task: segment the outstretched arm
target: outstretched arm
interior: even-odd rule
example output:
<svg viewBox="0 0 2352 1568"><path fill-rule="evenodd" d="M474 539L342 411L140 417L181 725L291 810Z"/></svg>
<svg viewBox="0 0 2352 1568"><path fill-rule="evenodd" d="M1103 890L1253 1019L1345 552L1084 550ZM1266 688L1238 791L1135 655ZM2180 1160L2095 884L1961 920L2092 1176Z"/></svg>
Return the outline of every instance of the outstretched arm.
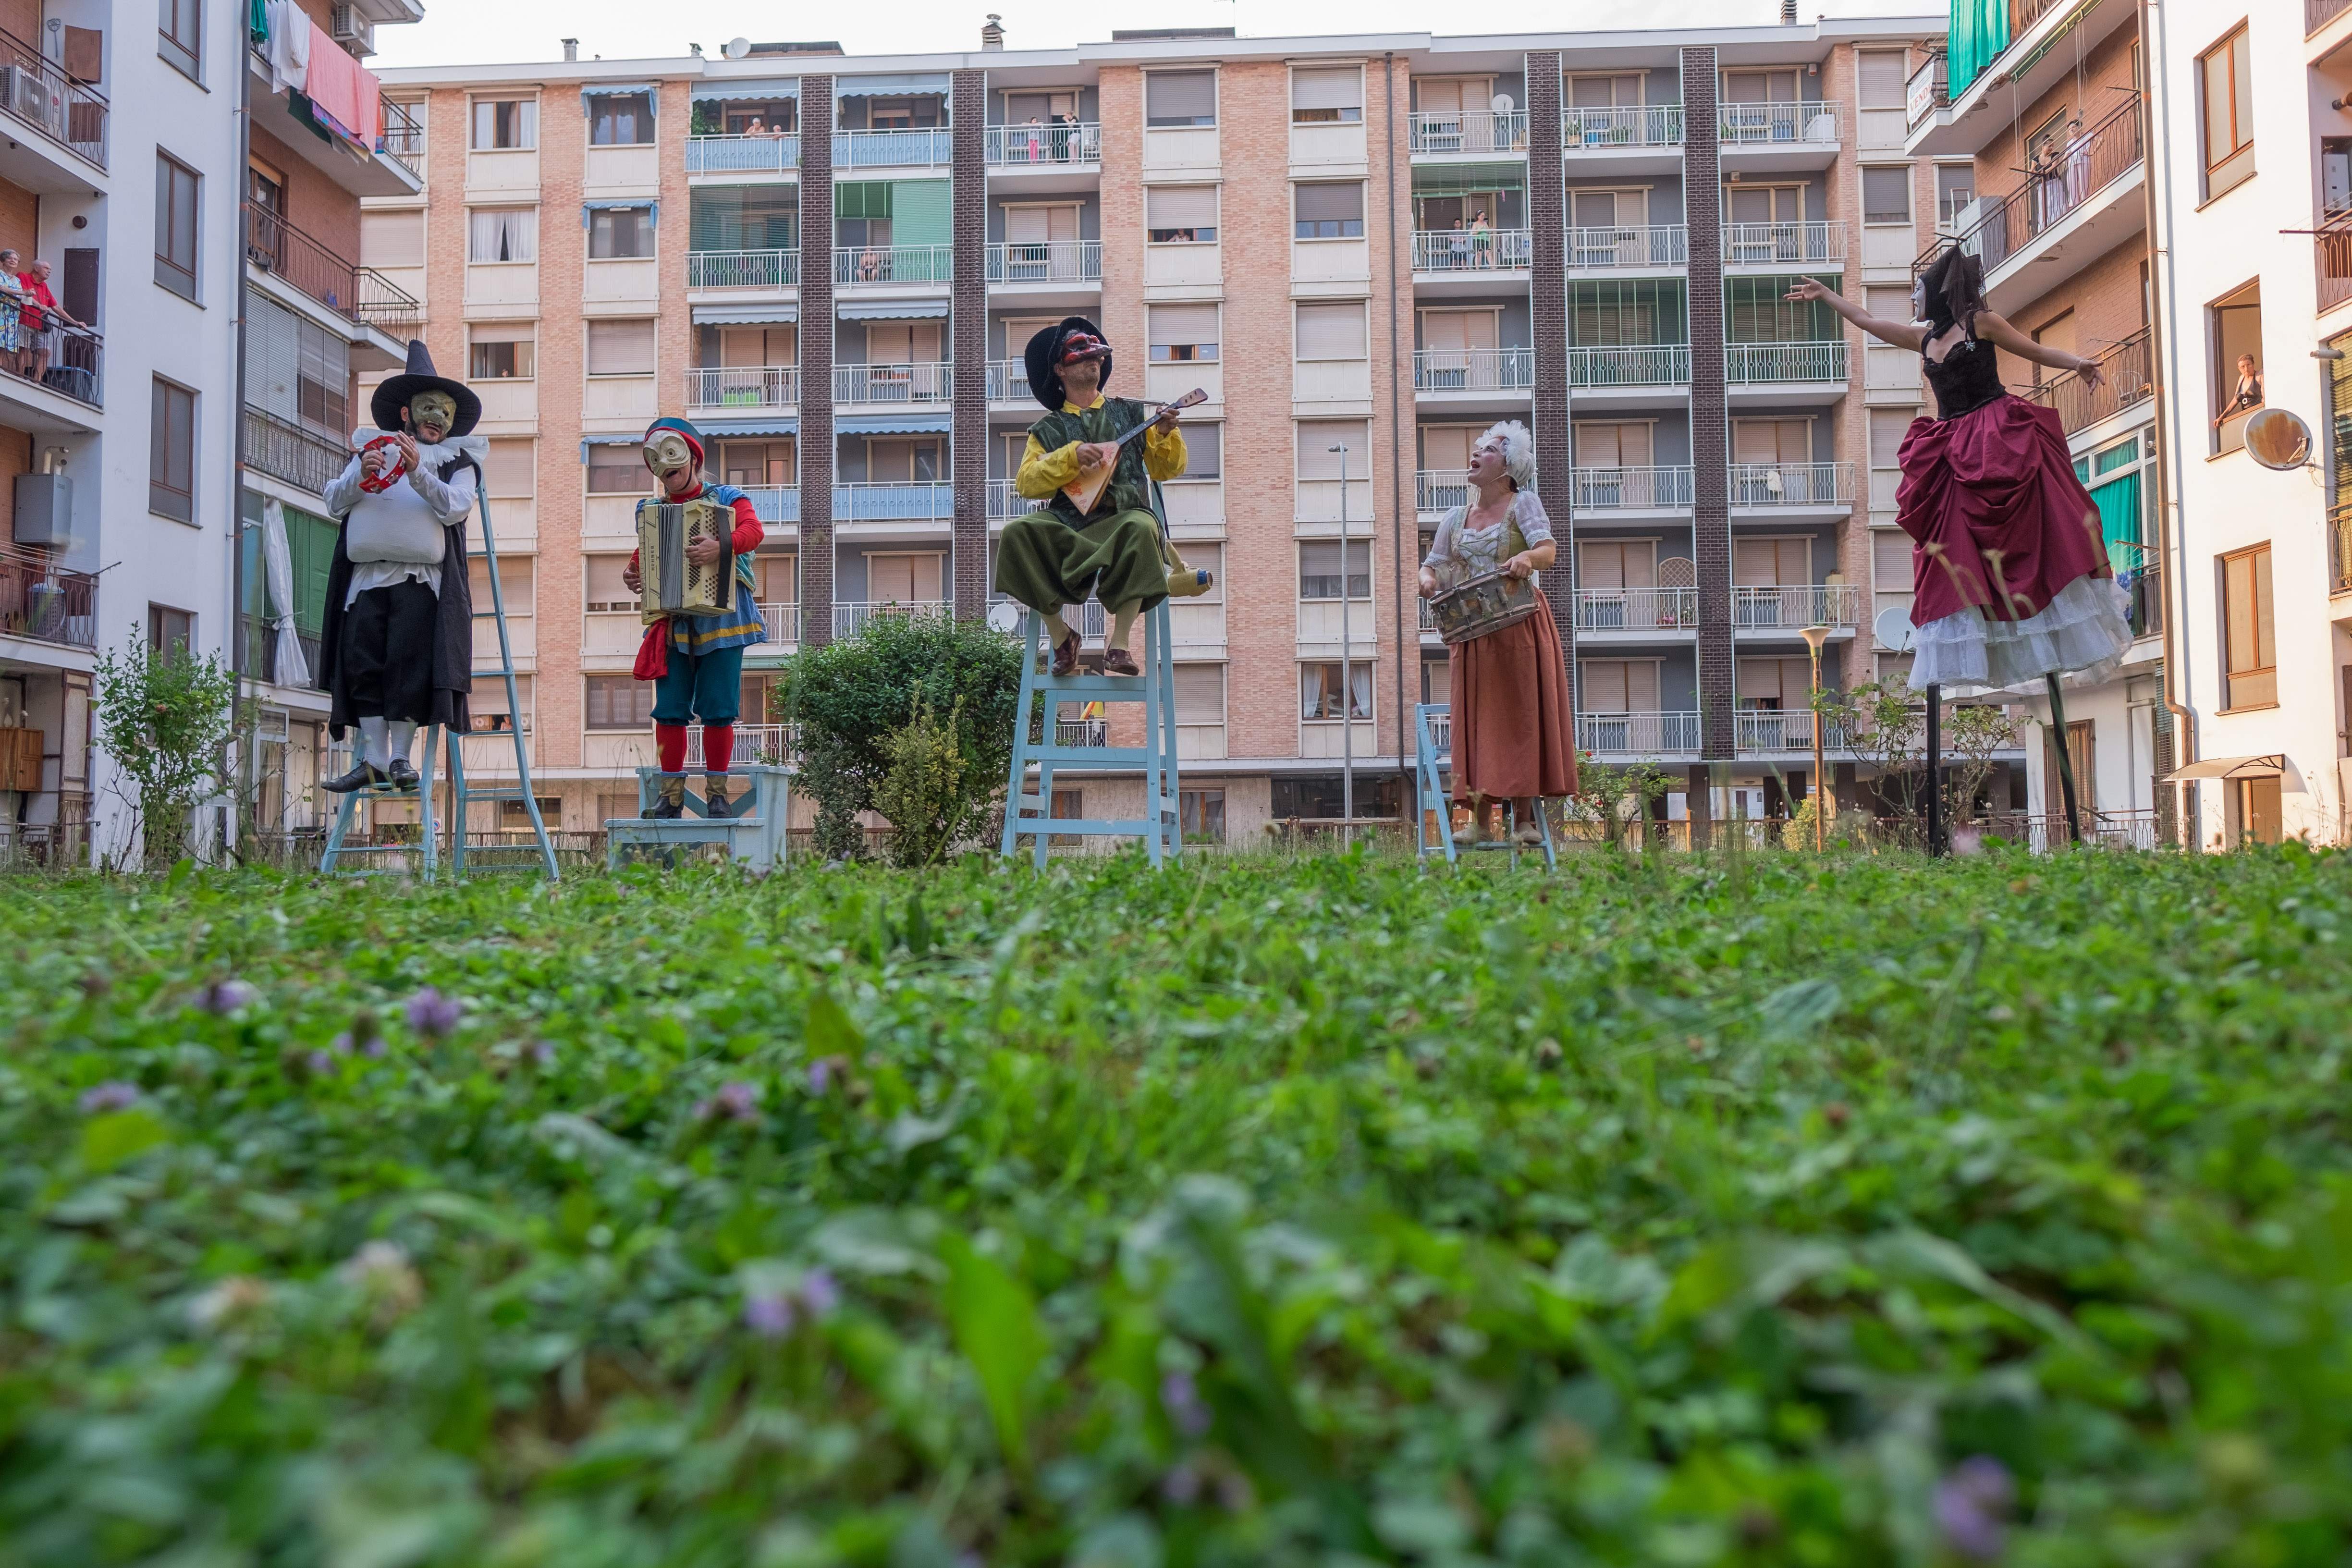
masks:
<svg viewBox="0 0 2352 1568"><path fill-rule="evenodd" d="M1906 322L1888 321L1873 316L1816 279L1800 278L1784 297L1789 301L1821 301L1826 303L1832 310L1870 335L1893 345L1916 352L1922 348L1927 332L1922 327Z"/></svg>
<svg viewBox="0 0 2352 1568"><path fill-rule="evenodd" d="M2095 360L2036 342L1990 310L1979 310L1975 318L1975 331L1981 337L1990 340L2000 348L2035 363L2077 374L2086 387L2096 389L2104 380Z"/></svg>

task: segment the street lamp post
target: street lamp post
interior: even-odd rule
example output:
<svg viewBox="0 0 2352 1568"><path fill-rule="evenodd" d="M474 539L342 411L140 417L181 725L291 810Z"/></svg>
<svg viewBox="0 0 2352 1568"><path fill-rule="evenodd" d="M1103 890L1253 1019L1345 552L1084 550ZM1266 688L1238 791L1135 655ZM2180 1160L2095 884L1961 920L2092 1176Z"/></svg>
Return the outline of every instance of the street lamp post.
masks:
<svg viewBox="0 0 2352 1568"><path fill-rule="evenodd" d="M1812 794L1815 809L1815 848L1818 855L1825 847L1826 792L1824 788L1824 751L1821 703L1821 652L1830 629L1824 625L1812 625L1802 629L1801 634L1809 648L1811 668L1811 703L1813 770Z"/></svg>
<svg viewBox="0 0 2352 1568"><path fill-rule="evenodd" d="M1339 455L1340 596L1342 645L1340 709L1343 742L1343 837L1351 845L1354 816L1352 758L1352 651L1349 606L1349 572L1348 493L1348 459L1349 448L1344 442L1326 448Z"/></svg>

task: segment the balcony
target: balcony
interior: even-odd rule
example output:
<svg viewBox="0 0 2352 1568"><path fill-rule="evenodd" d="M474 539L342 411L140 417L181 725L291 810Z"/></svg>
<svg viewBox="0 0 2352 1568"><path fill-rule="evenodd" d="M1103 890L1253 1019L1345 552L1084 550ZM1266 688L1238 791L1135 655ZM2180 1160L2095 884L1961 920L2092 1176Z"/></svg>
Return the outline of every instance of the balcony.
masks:
<svg viewBox="0 0 2352 1568"><path fill-rule="evenodd" d="M1687 228L1683 224L1616 227L1576 227L1568 229L1563 268L1572 273L1612 271L1648 271L1679 269L1687 266Z"/></svg>
<svg viewBox="0 0 2352 1568"><path fill-rule="evenodd" d="M1632 587L1613 589L1579 590L1575 597L1575 628L1580 633L1649 633L1695 629L1699 623L1696 588Z"/></svg>
<svg viewBox="0 0 2352 1568"><path fill-rule="evenodd" d="M1669 753L1696 752L1700 747L1700 714L1696 711L1652 711L1619 713L1578 713L1578 749L1587 753L1649 757Z"/></svg>
<svg viewBox="0 0 2352 1568"><path fill-rule="evenodd" d="M1810 385L1817 387L1842 386L1847 378L1847 343L1842 339L1769 342L1734 342L1726 344L1726 382L1729 387Z"/></svg>
<svg viewBox="0 0 2352 1568"><path fill-rule="evenodd" d="M1089 599L1081 604L1064 606L1062 613L1066 622L1087 641L1097 641L1104 637L1109 620L1108 613L1098 600ZM1013 605L1017 611L1021 608L1005 594L991 593L986 602L991 611L1000 605ZM1181 637L1173 640L1180 642L1183 640Z"/></svg>
<svg viewBox="0 0 2352 1568"><path fill-rule="evenodd" d="M2089 389L2079 375L2070 372L2041 384L2025 395L2028 399L2058 411L2065 434L2071 437L2125 410L2148 401L2153 395L2152 365L2149 333L2145 327L2096 358L2103 378L2100 387Z"/></svg>
<svg viewBox="0 0 2352 1568"><path fill-rule="evenodd" d="M690 407L701 409L772 409L794 406L799 403L799 368L789 365L725 367L690 367L686 372L686 401Z"/></svg>
<svg viewBox="0 0 2352 1568"><path fill-rule="evenodd" d="M1463 229L1414 232L1412 238L1412 267L1415 273L1467 274L1524 270L1532 265L1532 231L1524 228L1472 230Z"/></svg>
<svg viewBox="0 0 2352 1568"><path fill-rule="evenodd" d="M1687 344L1571 346L1568 352L1570 387L1581 389L1686 387L1691 378L1690 351Z"/></svg>
<svg viewBox="0 0 2352 1568"><path fill-rule="evenodd" d="M986 251L987 282L996 285L1080 284L1099 285L1102 279L1102 244L1098 239L990 244Z"/></svg>
<svg viewBox="0 0 2352 1568"><path fill-rule="evenodd" d="M947 285L952 276L952 247L948 245L841 247L835 250L835 281L837 287L898 284Z"/></svg>
<svg viewBox="0 0 2352 1568"><path fill-rule="evenodd" d="M1458 469L1423 470L1415 472L1416 510L1424 516L1440 515L1454 508L1468 504L1474 494L1465 475Z"/></svg>
<svg viewBox="0 0 2352 1568"><path fill-rule="evenodd" d="M739 722L733 728L732 765L761 764L778 766L792 765L796 760L796 726ZM699 724L688 727L685 768L697 772L704 766L703 729Z"/></svg>
<svg viewBox="0 0 2352 1568"><path fill-rule="evenodd" d="M2145 226L2144 205L2138 196L2145 172L2140 100L2136 96L2063 147L2051 162L2030 171L2024 185L1994 202L1956 240L1959 247L1978 257L1983 268L1988 308L2008 311L2042 295ZM1940 243L1921 254L1913 267L1923 272L1943 247Z"/></svg>
<svg viewBox="0 0 2352 1568"><path fill-rule="evenodd" d="M835 486L834 520L837 523L869 521L945 521L953 518L952 486L949 482L918 481L848 482Z"/></svg>
<svg viewBox="0 0 2352 1568"><path fill-rule="evenodd" d="M1718 104L1720 151L1725 168L1752 171L1790 171L1826 167L1835 158L1843 134L1843 104L1834 100L1725 103Z"/></svg>
<svg viewBox="0 0 2352 1568"><path fill-rule="evenodd" d="M1791 635L1809 626L1826 626L1834 631L1853 631L1859 624L1859 588L1847 584L1777 584L1732 587L1732 616L1735 632L1785 632Z"/></svg>
<svg viewBox="0 0 2352 1568"><path fill-rule="evenodd" d="M1431 395L1491 393L1524 394L1533 389L1534 362L1532 347L1445 350L1417 349L1412 356L1415 392Z"/></svg>
<svg viewBox="0 0 2352 1568"><path fill-rule="evenodd" d="M279 640L275 626L264 616L247 615L240 616L240 631L243 640L242 663L237 667L243 675L276 685L295 685L288 679L295 673L289 665L281 668ZM321 644L319 637L297 630L297 640L303 656L303 679L297 689L320 689Z"/></svg>
<svg viewBox="0 0 2352 1568"><path fill-rule="evenodd" d="M28 373L30 351L24 352L17 365L0 359L0 399L6 402L8 423L20 430L45 432L82 432L97 428L80 410L103 408L103 338L87 329L63 325L57 356L37 382Z"/></svg>
<svg viewBox="0 0 2352 1568"><path fill-rule="evenodd" d="M2318 310L2323 313L2352 298L2352 212L2340 211L2326 215L2314 237ZM2352 6L2352 0L2346 0L2347 6Z"/></svg>
<svg viewBox="0 0 2352 1568"><path fill-rule="evenodd" d="M716 289L771 289L798 286L799 252L795 249L771 248L767 249L689 251L688 258L688 288Z"/></svg>
<svg viewBox="0 0 2352 1568"><path fill-rule="evenodd" d="M351 455L342 442L282 419L250 404L243 409L242 454L246 466L310 494L321 495L326 486L348 466Z"/></svg>
<svg viewBox="0 0 2352 1568"><path fill-rule="evenodd" d="M0 546L0 635L80 649L95 649L97 575L60 568L39 555Z"/></svg>
<svg viewBox="0 0 2352 1568"><path fill-rule="evenodd" d="M952 605L949 601L916 601L899 602L837 601L834 606L834 635L837 639L857 636L873 621L884 618L910 618L933 617L944 619L951 613Z"/></svg>
<svg viewBox="0 0 2352 1568"><path fill-rule="evenodd" d="M2011 129L2018 113L2076 74L2084 58L2118 28L2134 25L2136 7L2120 0L2060 4L2060 0L1974 0L1954 15L1948 53L1938 53L1909 79L1906 153L1913 157L1973 154Z"/></svg>
<svg viewBox="0 0 2352 1568"><path fill-rule="evenodd" d="M1940 49L1928 57L1910 76L1906 84L1906 126L1915 132L1932 114L1949 107L1948 71L1948 56Z"/></svg>
<svg viewBox="0 0 2352 1568"><path fill-rule="evenodd" d="M800 138L795 134L780 133L757 135L709 134L689 136L686 144L688 175L747 174L780 177L797 170Z"/></svg>
<svg viewBox="0 0 2352 1568"><path fill-rule="evenodd" d="M1080 748L1101 748L1109 745L1108 719L1056 720L1054 743L1059 746Z"/></svg>
<svg viewBox="0 0 2352 1568"><path fill-rule="evenodd" d="M952 132L949 127L908 129L835 131L834 138L834 163L836 170L866 168L948 166L953 162Z"/></svg>
<svg viewBox="0 0 2352 1568"><path fill-rule="evenodd" d="M1526 110L1463 110L1412 113L1408 124L1411 153L1415 156L1439 157L1525 153L1529 127Z"/></svg>
<svg viewBox="0 0 2352 1568"><path fill-rule="evenodd" d="M0 110L39 134L45 143L65 150L102 172L108 167L110 108L106 96L69 76L38 49L8 33L0 32ZM86 175L79 175L73 164L47 156L46 144L31 150L10 148L11 156L0 157L0 174L28 189L49 192L88 191Z"/></svg>
<svg viewBox="0 0 2352 1568"><path fill-rule="evenodd" d="M944 405L951 401L951 366L944 362L899 363L837 364L835 369L834 399L836 405Z"/></svg>
<svg viewBox="0 0 2352 1568"><path fill-rule="evenodd" d="M1729 468L1730 504L1736 508L1822 509L1851 509L1853 497L1853 465L1842 462L1815 462L1808 463L1733 463Z"/></svg>
<svg viewBox="0 0 2352 1568"><path fill-rule="evenodd" d="M988 481L988 519L992 521L1009 521L1042 507L1044 503L1020 496L1014 487L1014 480L1008 479L992 479Z"/></svg>
<svg viewBox="0 0 2352 1568"><path fill-rule="evenodd" d="M1033 403L1033 395L1027 379L1025 362L1018 360L991 362L987 367L987 398L992 404L1007 402L1026 405Z"/></svg>
<svg viewBox="0 0 2352 1568"><path fill-rule="evenodd" d="M1563 149L1570 156L1636 150L1680 148L1684 141L1684 115L1681 104L1563 108Z"/></svg>
<svg viewBox="0 0 2352 1568"><path fill-rule="evenodd" d="M423 330L423 304L373 269L353 264L282 217L246 204L247 258L252 273L277 280L357 329L374 329L385 340L373 346L393 357L390 366L404 363L405 343Z"/></svg>
<svg viewBox="0 0 2352 1568"><path fill-rule="evenodd" d="M799 492L796 485L742 487L743 495L752 502L755 513L764 525L771 527L797 525L800 518Z"/></svg>
<svg viewBox="0 0 2352 1568"><path fill-rule="evenodd" d="M1579 468L1572 471L1571 508L1577 513L1690 509L1694 505L1695 469L1688 466Z"/></svg>
<svg viewBox="0 0 2352 1568"><path fill-rule="evenodd" d="M1770 223L1729 223L1722 226L1722 261L1726 267L1773 270L1790 268L1841 268L1846 258L1846 227L1843 222L1810 220Z"/></svg>
<svg viewBox="0 0 2352 1568"><path fill-rule="evenodd" d="M799 642L799 609L796 604L763 604L759 606L764 628L763 644L767 646L793 646Z"/></svg>
<svg viewBox="0 0 2352 1568"><path fill-rule="evenodd" d="M358 136L322 131L323 114L315 119L312 111L297 112L293 89L273 89L268 63L258 48L245 51L254 123L276 137L288 153L308 163L340 190L355 196L415 196L423 190L425 169L425 134L413 109L383 97L373 73L365 73L362 90L374 93L382 123L381 132L363 144ZM319 47L330 47L324 38L313 35ZM226 83L234 96L236 83Z"/></svg>
<svg viewBox="0 0 2352 1568"><path fill-rule="evenodd" d="M1100 126L1098 121L1059 123L989 125L984 132L984 155L987 165L997 172L1044 169L1097 163L1100 158Z"/></svg>
<svg viewBox="0 0 2352 1568"><path fill-rule="evenodd" d="M405 105L384 98L381 100L383 132L375 151L404 172L421 186L424 180L424 127Z"/></svg>
<svg viewBox="0 0 2352 1568"><path fill-rule="evenodd" d="M1740 752L1811 752L1813 744L1815 715L1811 709L1774 710L1744 708L1735 710L1736 749ZM1822 742L1825 752L1846 750L1847 740L1841 726L1825 719L1821 722Z"/></svg>

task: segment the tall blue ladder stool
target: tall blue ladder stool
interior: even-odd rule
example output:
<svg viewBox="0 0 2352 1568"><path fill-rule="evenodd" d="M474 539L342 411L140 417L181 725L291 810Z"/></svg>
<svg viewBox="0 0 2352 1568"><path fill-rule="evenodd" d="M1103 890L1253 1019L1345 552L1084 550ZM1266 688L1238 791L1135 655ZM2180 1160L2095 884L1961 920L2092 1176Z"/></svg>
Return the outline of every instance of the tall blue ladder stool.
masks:
<svg viewBox="0 0 2352 1568"><path fill-rule="evenodd" d="M686 816L661 820L645 816L655 801L662 771L654 767L638 767L638 816L606 820L608 867L618 869L629 847L670 849L703 845L718 846L735 862L760 874L780 868L786 863L792 769L772 764L748 764L730 769L728 779L750 779L751 793L730 803L743 815L716 818L709 816L707 798L689 787L685 795Z"/></svg>
<svg viewBox="0 0 2352 1568"><path fill-rule="evenodd" d="M1140 837L1154 868L1181 854L1171 617L1165 599L1142 616L1149 646L1140 678L1081 673L1059 678L1038 669L1044 643L1042 617L1023 611L1024 655L1000 853L1010 858L1024 836L1032 840L1034 866L1045 868L1052 837ZM1052 817L1053 775L1058 767L1099 771L1140 768L1144 777L1144 816L1136 819ZM1071 746L1058 743L1057 708L1064 701L1140 702L1144 705L1146 743L1140 747ZM1028 738L1039 699L1046 704L1040 741ZM1033 765L1038 773L1034 791L1026 782Z"/></svg>
<svg viewBox="0 0 2352 1568"><path fill-rule="evenodd" d="M1449 865L1456 864L1464 847L1475 852L1507 852L1516 869L1521 847L1516 841L1516 808L1509 801L1503 802L1504 837L1468 846L1457 846L1454 833L1448 782L1451 755L1451 704L1424 704L1415 706L1416 752L1416 820L1417 857L1423 859L1440 853ZM1549 815L1539 802L1537 813L1546 868L1557 870L1557 859ZM1442 743L1437 735L1441 728L1445 734ZM1435 835L1430 826L1433 816Z"/></svg>

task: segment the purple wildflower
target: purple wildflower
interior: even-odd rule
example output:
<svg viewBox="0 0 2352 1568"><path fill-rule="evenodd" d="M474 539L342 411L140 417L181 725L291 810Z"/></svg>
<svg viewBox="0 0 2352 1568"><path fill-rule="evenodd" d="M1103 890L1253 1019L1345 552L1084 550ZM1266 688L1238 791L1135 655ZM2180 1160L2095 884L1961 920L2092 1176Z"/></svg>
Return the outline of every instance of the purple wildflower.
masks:
<svg viewBox="0 0 2352 1568"><path fill-rule="evenodd" d="M1201 1401L1194 1380L1187 1372L1170 1372L1163 1379L1160 1391L1163 1407L1171 1422L1183 1436L1197 1438L1206 1434L1211 1425L1211 1415Z"/></svg>
<svg viewBox="0 0 2352 1568"><path fill-rule="evenodd" d="M824 1096L829 1089L833 1069L833 1058L824 1058L809 1062L806 1071L806 1081L810 1094Z"/></svg>
<svg viewBox="0 0 2352 1568"><path fill-rule="evenodd" d="M254 1001L259 995L257 987L240 980L231 979L209 984L197 994L196 1005L201 1010L218 1016L226 1016Z"/></svg>
<svg viewBox="0 0 2352 1568"><path fill-rule="evenodd" d="M801 1301L812 1317L820 1319L829 1316L839 1305L840 1295L837 1285L828 1270L820 1268L811 1271L803 1279L799 1289Z"/></svg>
<svg viewBox="0 0 2352 1568"><path fill-rule="evenodd" d="M1197 1500L1202 1489L1202 1478L1199 1471L1189 1463L1179 1463L1165 1473L1160 1483L1160 1491L1165 1500L1179 1506L1187 1506Z"/></svg>
<svg viewBox="0 0 2352 1568"><path fill-rule="evenodd" d="M310 1052L307 1064L311 1073L323 1075L332 1071L335 1066L336 1057L328 1050L321 1049Z"/></svg>
<svg viewBox="0 0 2352 1568"><path fill-rule="evenodd" d="M759 1092L756 1086L741 1080L732 1080L722 1086L716 1098L718 1112L734 1121L750 1121L756 1118Z"/></svg>
<svg viewBox="0 0 2352 1568"><path fill-rule="evenodd" d="M362 1054L371 1060L383 1060L388 1054L388 1044L381 1036L370 1037L362 1048Z"/></svg>
<svg viewBox="0 0 2352 1568"><path fill-rule="evenodd" d="M79 1110L86 1114L124 1110L137 1103L141 1094L136 1086L119 1080L108 1080L84 1092L79 1100Z"/></svg>
<svg viewBox="0 0 2352 1568"><path fill-rule="evenodd" d="M457 999L446 996L436 988L428 986L418 991L406 1004L405 1015L408 1025L417 1034L436 1038L453 1032L460 1021L463 1007Z"/></svg>
<svg viewBox="0 0 2352 1568"><path fill-rule="evenodd" d="M555 1048L549 1042L540 1040L532 1043L529 1048L529 1053L534 1065L541 1070L553 1067L556 1056Z"/></svg>
<svg viewBox="0 0 2352 1568"><path fill-rule="evenodd" d="M339 1034L332 1038L326 1048L327 1053L336 1058L341 1058L350 1055L353 1045L351 1035L347 1032Z"/></svg>
<svg viewBox="0 0 2352 1568"><path fill-rule="evenodd" d="M764 1339L780 1340L791 1331L795 1315L790 1298L782 1292L759 1292L747 1295L742 1314L744 1325Z"/></svg>
<svg viewBox="0 0 2352 1568"><path fill-rule="evenodd" d="M1936 1488L1933 1505L1936 1520L1952 1548L1963 1557L1980 1562L1996 1559L2004 1548L2006 1534L2004 1519L2015 1497L2015 1484L2008 1469L1997 1459L1979 1454L1962 1461Z"/></svg>

